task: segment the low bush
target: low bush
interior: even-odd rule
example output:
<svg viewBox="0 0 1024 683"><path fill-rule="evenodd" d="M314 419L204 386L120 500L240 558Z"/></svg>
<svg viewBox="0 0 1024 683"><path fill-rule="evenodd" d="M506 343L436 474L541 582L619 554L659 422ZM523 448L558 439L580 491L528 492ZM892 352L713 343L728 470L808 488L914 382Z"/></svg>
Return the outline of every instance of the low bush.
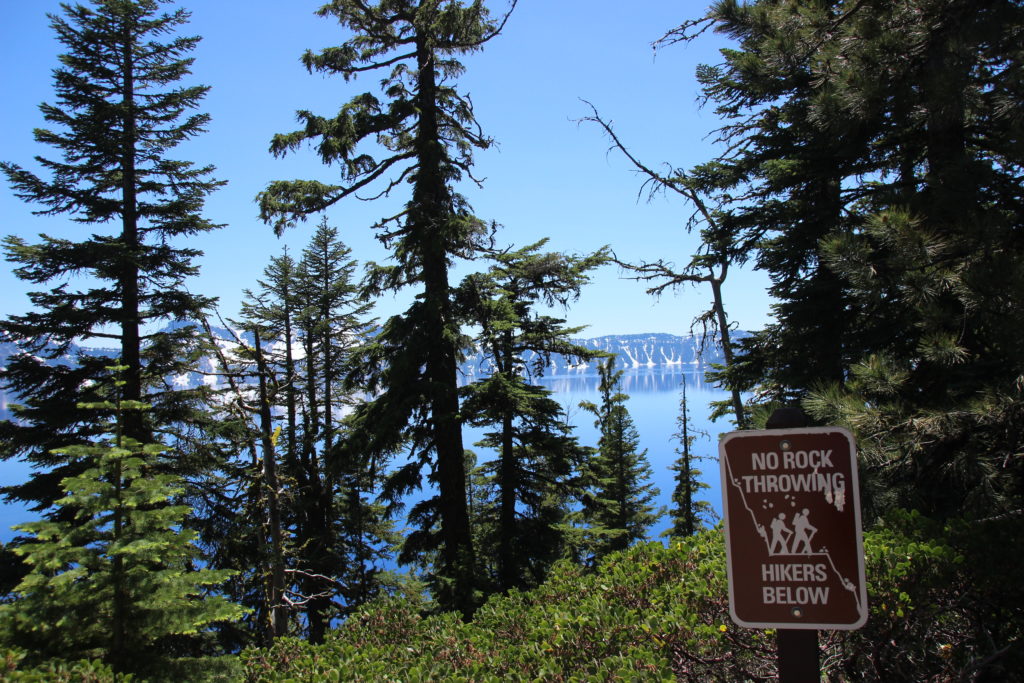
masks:
<svg viewBox="0 0 1024 683"><path fill-rule="evenodd" d="M172 661L155 680L222 681L529 681L711 681L767 680L777 677L775 636L773 631L739 628L729 621L722 531L709 529L696 536L661 544L642 544L610 556L592 571L566 562L556 565L547 582L533 591L496 596L479 609L471 623L463 623L455 614L423 615L423 605L406 598L385 599L363 607L319 646L286 637L272 647L247 649L238 657ZM1021 681L1024 574L1018 546L1024 526L1020 518L938 524L913 513L896 513L864 536L870 616L862 630L819 632L822 673L829 681L871 682ZM14 681L90 681L110 683L144 679L117 676L101 662L51 662L23 669L23 653L9 650L0 662L0 679Z"/></svg>
<svg viewBox="0 0 1024 683"><path fill-rule="evenodd" d="M734 627L729 619L723 538L720 530L709 530L690 538L673 540L669 547L651 542L610 556L593 572L565 562L557 566L546 584L532 591L493 597L468 624L451 615L422 616L409 601L385 600L362 609L318 647L286 638L270 649L251 649L241 655L247 681L357 681L626 680L747 681L777 676L774 632ZM937 525L915 514L899 513L865 536L870 613L867 625L856 631L820 632L822 673L831 681L887 681L1015 680L1021 668L1022 580L1016 545L1022 525L1015 519Z"/></svg>

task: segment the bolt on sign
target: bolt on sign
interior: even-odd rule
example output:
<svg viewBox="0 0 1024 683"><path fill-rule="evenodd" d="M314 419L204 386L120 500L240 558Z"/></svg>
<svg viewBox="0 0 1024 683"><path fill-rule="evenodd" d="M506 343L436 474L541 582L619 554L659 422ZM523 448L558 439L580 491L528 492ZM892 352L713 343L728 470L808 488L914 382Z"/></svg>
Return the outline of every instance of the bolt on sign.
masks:
<svg viewBox="0 0 1024 683"><path fill-rule="evenodd" d="M866 622L867 614L864 562L855 445L850 431L836 427L731 432L723 436L719 447L731 616L736 625L757 628L856 630Z"/></svg>

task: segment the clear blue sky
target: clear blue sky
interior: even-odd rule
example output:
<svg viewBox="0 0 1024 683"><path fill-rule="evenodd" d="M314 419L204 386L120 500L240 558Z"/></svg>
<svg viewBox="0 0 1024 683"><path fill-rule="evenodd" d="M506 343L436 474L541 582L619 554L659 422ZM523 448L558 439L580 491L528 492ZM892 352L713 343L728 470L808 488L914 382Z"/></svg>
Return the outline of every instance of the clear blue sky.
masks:
<svg viewBox="0 0 1024 683"><path fill-rule="evenodd" d="M469 184L460 188L481 218L503 224L498 241L523 245L550 236L549 248L583 254L608 244L626 261L665 259L683 264L698 244L696 236L686 234L684 224L692 209L678 198L637 198L641 181L594 125L576 122L590 111L580 98L592 101L639 157L652 165L692 166L714 154L705 136L718 125L712 111L697 108L696 64L717 62L726 39L708 33L694 44L653 51L650 43L703 8L703 3L672 0L522 0L503 34L467 60L461 90L471 95L480 124L499 146L477 155L476 176L486 178L483 190ZM214 117L207 133L178 150L177 157L217 166L217 177L230 183L207 200L207 217L228 226L191 243L204 251L201 276L190 282L191 290L218 297L224 316L235 316L243 288L253 288L268 259L287 245L295 254L307 243L315 220L278 238L258 220L253 198L270 180L301 178L334 181L338 175L305 150L280 161L266 151L273 134L294 129L296 108L326 115L377 81L372 77L354 82L308 74L298 60L303 51L339 44L347 37L336 23L314 16L317 0L179 0L193 15L183 32L203 36L190 82L213 86L202 108ZM52 156L53 150L34 144L31 130L43 124L37 104L54 100L50 75L60 48L48 27L47 12L60 12L56 0L8 2L0 29L0 92L0 159L32 167L33 155ZM602 269L567 316L571 324L588 325L587 335L652 332L687 333L692 318L709 302L710 292L702 286L654 299L612 266ZM388 213L388 206L357 202L337 204L327 215L358 260L382 260L387 257L367 226ZM738 270L731 273L725 291L728 314L744 329L760 329L769 318L768 280L761 274ZM0 235L15 234L32 241L39 232L73 239L87 230L61 217L37 217L4 186L0 191ZM0 315L23 312L29 305L24 284L15 279L6 263L0 266ZM379 302L378 316L399 311L402 300ZM492 12L506 5L492 0Z"/></svg>

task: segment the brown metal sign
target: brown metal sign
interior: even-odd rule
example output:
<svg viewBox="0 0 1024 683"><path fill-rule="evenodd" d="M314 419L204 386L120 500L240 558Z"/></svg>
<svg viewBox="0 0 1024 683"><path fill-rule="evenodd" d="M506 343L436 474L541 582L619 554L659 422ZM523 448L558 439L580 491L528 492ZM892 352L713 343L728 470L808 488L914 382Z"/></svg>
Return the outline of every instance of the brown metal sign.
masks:
<svg viewBox="0 0 1024 683"><path fill-rule="evenodd" d="M731 614L734 623L744 627L796 629L859 629L866 621L867 611L855 446L849 431L836 427L731 432L723 436L719 446Z"/></svg>

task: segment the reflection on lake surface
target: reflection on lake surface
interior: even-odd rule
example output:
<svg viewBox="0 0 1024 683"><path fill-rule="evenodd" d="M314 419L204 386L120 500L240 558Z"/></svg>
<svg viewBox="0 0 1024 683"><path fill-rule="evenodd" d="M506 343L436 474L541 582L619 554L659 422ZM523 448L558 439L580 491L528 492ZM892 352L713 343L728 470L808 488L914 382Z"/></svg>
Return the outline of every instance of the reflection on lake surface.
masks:
<svg viewBox="0 0 1024 683"><path fill-rule="evenodd" d="M704 381L704 370L700 368L675 366L657 366L653 367L625 368L621 380L621 391L625 394L678 392L685 378L688 392L692 389L699 392L713 388ZM538 383L559 394L568 394L596 392L599 379L595 372L570 371L539 378Z"/></svg>

